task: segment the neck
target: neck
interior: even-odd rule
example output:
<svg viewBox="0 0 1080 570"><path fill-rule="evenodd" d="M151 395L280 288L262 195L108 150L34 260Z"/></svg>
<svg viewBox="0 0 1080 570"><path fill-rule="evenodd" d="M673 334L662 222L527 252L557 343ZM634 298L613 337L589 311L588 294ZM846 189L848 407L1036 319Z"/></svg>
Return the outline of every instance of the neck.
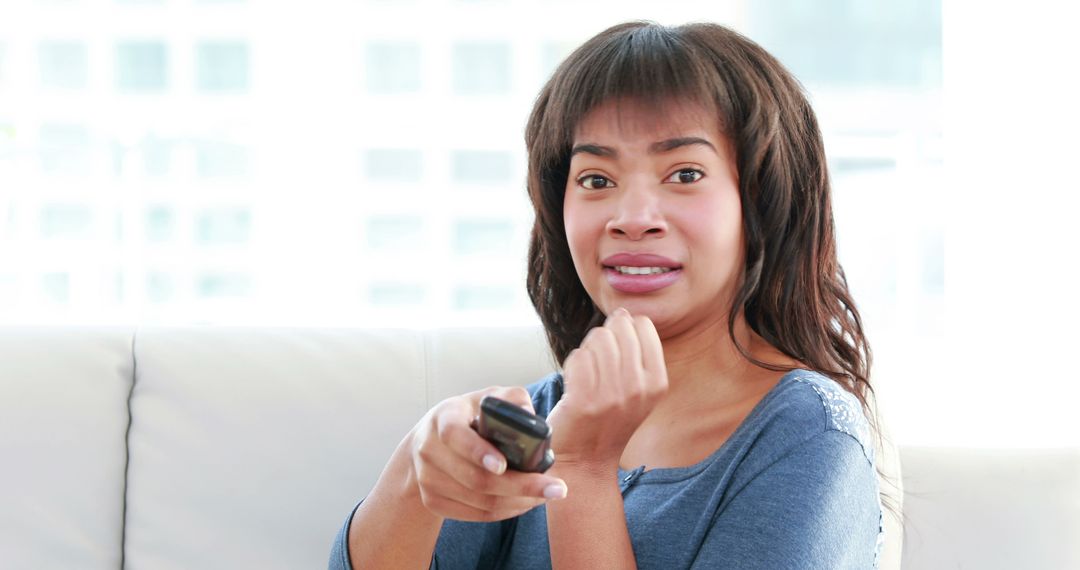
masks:
<svg viewBox="0 0 1080 570"><path fill-rule="evenodd" d="M687 407L703 404L726 407L745 400L748 396L762 393L772 387L778 377L776 373L754 365L740 353L728 331L726 316L701 327L661 336L669 382L668 400L672 406ZM740 346L756 359L773 364L789 365L791 362L752 331L740 314L735 323L734 334Z"/></svg>

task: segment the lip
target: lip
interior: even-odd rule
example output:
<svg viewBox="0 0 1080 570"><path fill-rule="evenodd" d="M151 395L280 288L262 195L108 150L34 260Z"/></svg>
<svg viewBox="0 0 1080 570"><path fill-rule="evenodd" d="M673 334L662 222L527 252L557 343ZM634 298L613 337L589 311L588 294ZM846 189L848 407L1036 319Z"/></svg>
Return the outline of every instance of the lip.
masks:
<svg viewBox="0 0 1080 570"><path fill-rule="evenodd" d="M604 267L603 272L609 285L616 290L623 293L633 293L637 294L653 292L667 287L676 282L681 277L682 269L676 269L663 273L640 275L623 274L612 268Z"/></svg>
<svg viewBox="0 0 1080 570"><path fill-rule="evenodd" d="M626 252L610 256L602 260L601 264L607 268L618 266L643 267L659 267L677 269L682 268L681 264L663 256L646 253L634 253Z"/></svg>
<svg viewBox="0 0 1080 570"><path fill-rule="evenodd" d="M682 265L674 260L655 254L646 253L624 252L612 255L602 260L604 276L609 285L616 290L623 293L647 293L665 288L673 284L682 276ZM623 274L614 269L615 266L640 267L657 267L668 268L673 270L665 273L642 275L635 275Z"/></svg>

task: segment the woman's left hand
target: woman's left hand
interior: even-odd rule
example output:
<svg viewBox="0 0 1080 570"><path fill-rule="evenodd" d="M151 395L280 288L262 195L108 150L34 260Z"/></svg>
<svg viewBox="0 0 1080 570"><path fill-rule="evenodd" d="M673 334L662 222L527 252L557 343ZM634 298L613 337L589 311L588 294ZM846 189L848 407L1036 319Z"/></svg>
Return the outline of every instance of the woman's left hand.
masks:
<svg viewBox="0 0 1080 570"><path fill-rule="evenodd" d="M654 325L647 316L631 316L627 310L619 307L609 315L603 326L590 329L580 347L571 352L564 363L564 394L546 419L553 430L552 447L556 455L556 466L582 465L606 470L617 466L626 445L638 427L667 393L668 381L662 346Z"/></svg>

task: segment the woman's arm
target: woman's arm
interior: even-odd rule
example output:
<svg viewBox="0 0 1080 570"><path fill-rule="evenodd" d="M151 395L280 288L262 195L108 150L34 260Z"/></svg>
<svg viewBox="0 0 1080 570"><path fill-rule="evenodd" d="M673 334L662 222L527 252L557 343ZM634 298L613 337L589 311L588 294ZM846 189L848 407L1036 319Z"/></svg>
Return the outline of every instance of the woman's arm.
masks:
<svg viewBox="0 0 1080 570"><path fill-rule="evenodd" d="M433 513L423 504L415 478L412 474L410 452L413 434L411 432L398 446L372 491L354 513L348 532L348 551L352 568L379 568L424 569L429 568L434 549L444 518Z"/></svg>
<svg viewBox="0 0 1080 570"><path fill-rule="evenodd" d="M463 521L492 522L517 516L547 501L565 495L566 483L548 474L507 472L505 459L493 445L478 435L469 425L479 410L479 401L488 394L519 404L532 412L531 398L523 387L508 388L491 388L448 399L435 406L399 444L372 491L353 514L347 533L348 560L353 568L428 568L444 519L449 518Z"/></svg>
<svg viewBox="0 0 1080 570"><path fill-rule="evenodd" d="M609 469L577 468L556 463L551 472L566 481L569 491L566 499L547 505L547 522L552 565L553 569L591 568L620 569L636 569L636 562L626 523L623 500L616 475L617 465Z"/></svg>
<svg viewBox="0 0 1080 570"><path fill-rule="evenodd" d="M603 326L592 329L579 347L570 354L564 363L564 393L547 418L553 430L553 448L556 454L556 462L551 472L567 482L568 493L563 502L548 506L547 515L549 544L553 570L588 568L621 569L636 568L636 561L627 528L622 498L616 475L620 459L629 439L655 406L667 393L668 383L661 342L651 321L645 316L634 317L621 308L612 312Z"/></svg>

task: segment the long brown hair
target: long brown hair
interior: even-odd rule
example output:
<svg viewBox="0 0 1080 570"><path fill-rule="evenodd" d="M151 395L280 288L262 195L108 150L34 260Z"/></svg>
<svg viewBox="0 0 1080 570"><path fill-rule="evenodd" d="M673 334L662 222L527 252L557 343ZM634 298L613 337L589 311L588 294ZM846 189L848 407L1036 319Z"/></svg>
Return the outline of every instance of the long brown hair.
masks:
<svg viewBox="0 0 1080 570"><path fill-rule="evenodd" d="M587 332L606 318L584 290L571 259L563 219L563 203L575 127L590 111L603 102L626 97L658 106L670 101L691 101L713 111L735 149L746 251L741 284L730 308L727 328L739 352L753 364L778 372L790 369L754 359L737 340L734 331L737 315L742 313L749 327L782 353L830 377L859 399L875 433L881 438L870 378L872 355L860 317L837 258L829 179L822 137L814 113L798 81L770 54L747 38L720 25L699 23L670 28L645 21L615 25L587 41L566 58L541 90L527 124L528 192L536 214L528 254L527 292L543 323L553 355L561 365Z"/></svg>

